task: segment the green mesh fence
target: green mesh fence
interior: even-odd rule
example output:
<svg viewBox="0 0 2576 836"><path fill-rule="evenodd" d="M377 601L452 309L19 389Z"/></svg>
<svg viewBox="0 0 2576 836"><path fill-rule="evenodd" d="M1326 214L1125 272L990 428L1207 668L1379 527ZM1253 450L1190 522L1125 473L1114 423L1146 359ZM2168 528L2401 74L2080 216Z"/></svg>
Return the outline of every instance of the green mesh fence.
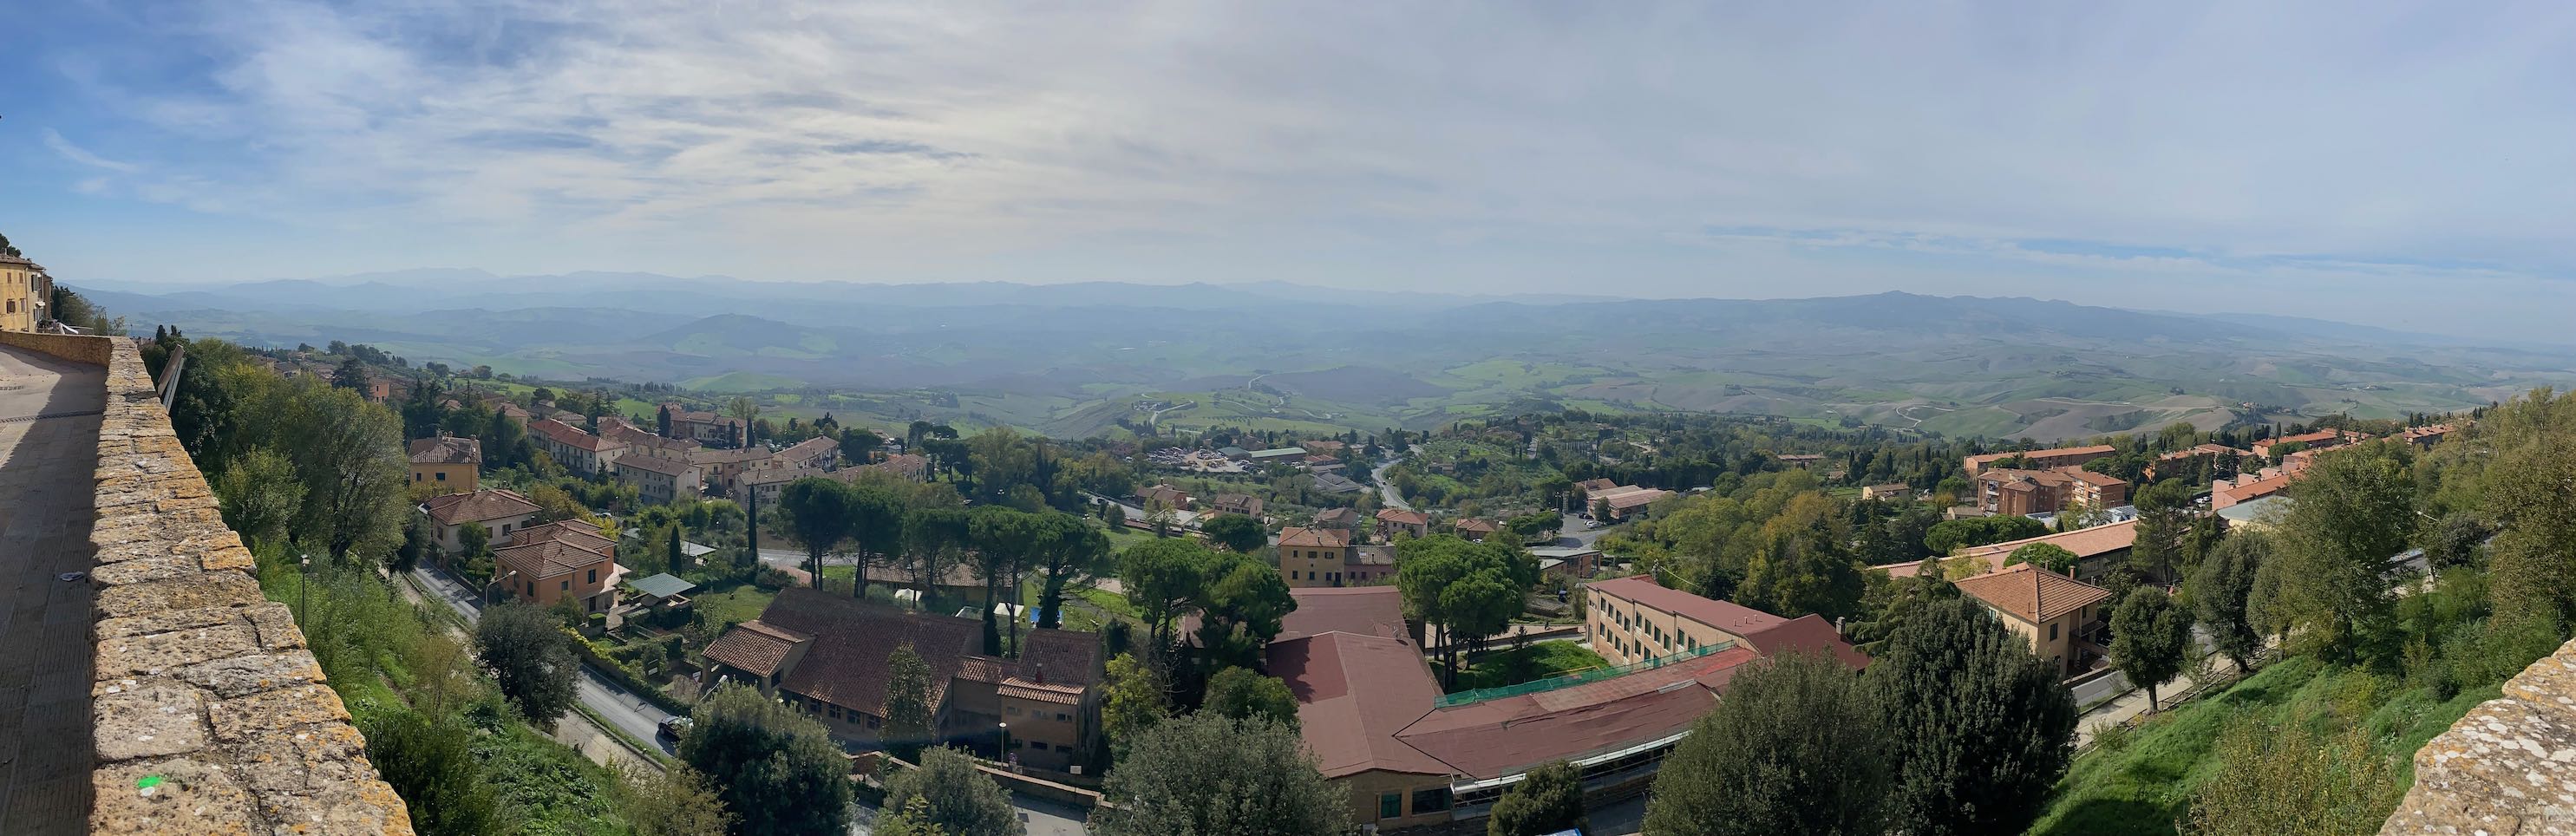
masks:
<svg viewBox="0 0 2576 836"><path fill-rule="evenodd" d="M1446 707L1560 689L1613 678L1638 671L1649 670L1710 655L1734 647L1735 642L1726 641L1670 655L1608 668L1595 668L1514 685L1470 690L1442 696L1435 701L1435 707Z"/></svg>

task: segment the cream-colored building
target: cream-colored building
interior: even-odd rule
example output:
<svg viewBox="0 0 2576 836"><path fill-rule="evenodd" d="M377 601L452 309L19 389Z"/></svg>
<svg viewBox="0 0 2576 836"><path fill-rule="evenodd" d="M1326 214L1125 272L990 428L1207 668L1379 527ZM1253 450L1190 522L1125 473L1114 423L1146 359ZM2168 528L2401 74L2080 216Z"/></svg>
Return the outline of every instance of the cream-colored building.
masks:
<svg viewBox="0 0 2576 836"><path fill-rule="evenodd" d="M52 282L42 266L20 256L0 254L0 331L30 332L35 330L37 324L51 318L45 311L50 302Z"/></svg>
<svg viewBox="0 0 2576 836"><path fill-rule="evenodd" d="M2036 655L2053 661L2063 677L2079 672L2087 656L2103 654L2094 636L2107 613L2108 590L2025 563L1955 582L1958 589L2001 616L2000 620L2030 642Z"/></svg>
<svg viewBox="0 0 2576 836"><path fill-rule="evenodd" d="M1283 578L1291 588L1344 586L1346 568L1354 553L1349 531L1335 528L1288 527L1281 532L1278 548L1278 565Z"/></svg>
<svg viewBox="0 0 2576 836"><path fill-rule="evenodd" d="M1616 666L1733 644L1768 655L1786 650L1823 650L1857 669L1869 661L1838 634L1831 623L1814 614L1792 620L1730 602L1710 599L1657 585L1649 576L1640 575L1589 584L1585 589L1585 630L1594 651Z"/></svg>

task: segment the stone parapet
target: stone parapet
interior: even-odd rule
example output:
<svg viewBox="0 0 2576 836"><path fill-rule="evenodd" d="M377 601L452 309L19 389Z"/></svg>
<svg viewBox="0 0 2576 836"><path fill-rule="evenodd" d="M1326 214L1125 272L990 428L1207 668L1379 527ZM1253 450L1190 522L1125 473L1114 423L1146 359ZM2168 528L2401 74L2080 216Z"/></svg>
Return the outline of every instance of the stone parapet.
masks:
<svg viewBox="0 0 2576 836"><path fill-rule="evenodd" d="M407 809L366 758L363 740L306 645L287 607L266 601L255 579L253 556L223 523L212 491L177 440L133 341L121 338L6 334L0 340L70 359L101 358L108 394L100 428L91 580L95 587L93 706L95 760L92 834L411 834Z"/></svg>
<svg viewBox="0 0 2576 836"><path fill-rule="evenodd" d="M2576 833L2576 642L2571 642L2508 681L2501 698L2484 702L2416 752L2416 781L2393 816L2384 824L2381 834L2490 834L2497 836Z"/></svg>
<svg viewBox="0 0 2576 836"><path fill-rule="evenodd" d="M90 337L14 331L0 331L0 344L22 348L81 363L103 366L108 365L111 352L109 344L128 341L102 337Z"/></svg>

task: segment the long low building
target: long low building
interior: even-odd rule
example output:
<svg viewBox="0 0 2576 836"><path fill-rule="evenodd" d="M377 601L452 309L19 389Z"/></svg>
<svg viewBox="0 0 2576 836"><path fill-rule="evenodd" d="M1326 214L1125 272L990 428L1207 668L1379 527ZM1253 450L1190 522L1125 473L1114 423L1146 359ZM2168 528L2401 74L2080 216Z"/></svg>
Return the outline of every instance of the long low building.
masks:
<svg viewBox="0 0 2576 836"><path fill-rule="evenodd" d="M1400 593L1391 587L1290 590L1299 604L1267 651L1267 670L1287 683L1299 703L1301 732L1327 778L1348 791L1354 822L1381 830L1443 826L1485 816L1493 802L1535 766L1565 759L1582 771L1587 792L1622 792L1641 787L1696 720L1710 711L1738 670L1772 653L1756 643L1721 642L1637 664L1481 692L1445 694L1422 654L1417 629L1404 620Z"/></svg>

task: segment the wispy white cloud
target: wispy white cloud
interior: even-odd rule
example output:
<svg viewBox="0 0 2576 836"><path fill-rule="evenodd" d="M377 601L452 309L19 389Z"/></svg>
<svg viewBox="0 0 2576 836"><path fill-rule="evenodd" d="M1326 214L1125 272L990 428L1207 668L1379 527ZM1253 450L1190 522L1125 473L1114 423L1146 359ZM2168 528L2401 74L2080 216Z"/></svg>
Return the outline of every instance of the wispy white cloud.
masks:
<svg viewBox="0 0 2576 836"><path fill-rule="evenodd" d="M1053 279L1170 275L1220 279L1290 263L1367 282L1542 284L1581 269L1626 270L1637 293L1759 293L1834 250L2129 277L2544 278L2576 272L2576 193L2575 6L2548 3L2435 11L2372 3L2079 5L2005 11L1954 3L1712 8L1704 4L1213 4L1139 0L1003 10L943 3L310 2L243 0L153 18L202 68L185 84L144 84L91 65L81 81L101 105L170 141L169 159L143 158L135 193L348 233L439 229L442 242L472 241L495 267L667 267L801 277L966 277ZM1887 261L1882 285L1952 281L1948 271ZM1761 242L1790 259L1727 260ZM1688 254L1642 261L1629 250L1678 245Z"/></svg>
<svg viewBox="0 0 2576 836"><path fill-rule="evenodd" d="M43 130L44 142L48 147L68 160L89 167L124 173L132 173L142 170L139 165L107 159L91 152L73 143L51 128Z"/></svg>

